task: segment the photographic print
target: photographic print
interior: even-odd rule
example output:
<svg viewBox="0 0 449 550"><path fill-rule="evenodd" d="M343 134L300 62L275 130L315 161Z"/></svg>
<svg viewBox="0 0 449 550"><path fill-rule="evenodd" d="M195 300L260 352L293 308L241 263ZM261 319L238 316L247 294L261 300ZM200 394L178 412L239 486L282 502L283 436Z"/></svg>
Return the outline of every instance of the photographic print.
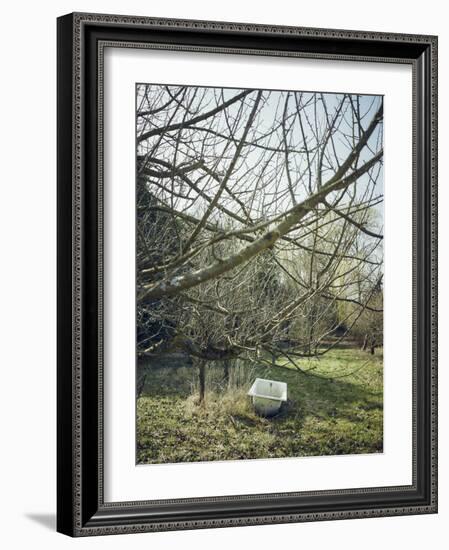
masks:
<svg viewBox="0 0 449 550"><path fill-rule="evenodd" d="M74 13L58 17L57 219L58 223L57 530L73 537L437 513L437 189L438 37L430 35L100 14Z"/></svg>
<svg viewBox="0 0 449 550"><path fill-rule="evenodd" d="M242 89L139 83L136 89L136 464L150 464L380 453L383 447L383 97L337 92Z"/></svg>

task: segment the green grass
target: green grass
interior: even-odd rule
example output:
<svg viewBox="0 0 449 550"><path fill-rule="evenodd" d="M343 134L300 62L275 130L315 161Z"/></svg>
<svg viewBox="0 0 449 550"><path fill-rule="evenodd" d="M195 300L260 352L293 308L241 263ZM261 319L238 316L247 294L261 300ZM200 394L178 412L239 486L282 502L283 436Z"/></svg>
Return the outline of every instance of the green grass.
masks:
<svg viewBox="0 0 449 550"><path fill-rule="evenodd" d="M244 369L247 381L240 371L239 387L227 390L220 389L222 369L214 368L208 370L207 386L213 390L207 392L204 406L199 406L195 395L196 373L192 367L146 368L146 382L137 404L137 462L141 464L240 459L271 458L371 453L383 451L383 357L378 351L375 356L353 349L332 349L319 360L300 361L303 370L313 369L306 375L291 368L282 367L282 359L273 367L251 367ZM246 394L252 381L257 376L287 382L289 399L278 415L269 420L256 415Z"/></svg>

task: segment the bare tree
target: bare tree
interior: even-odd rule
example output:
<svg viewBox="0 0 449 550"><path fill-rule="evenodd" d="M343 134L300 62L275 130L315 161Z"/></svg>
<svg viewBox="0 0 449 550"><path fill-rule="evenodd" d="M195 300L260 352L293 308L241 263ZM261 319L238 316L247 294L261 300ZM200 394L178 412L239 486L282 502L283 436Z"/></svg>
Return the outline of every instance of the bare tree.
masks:
<svg viewBox="0 0 449 550"><path fill-rule="evenodd" d="M382 213L383 187L382 160L382 97L371 96L151 85L137 86L137 252L138 354L150 357L176 348L188 353L199 365L201 393L204 397L204 369L208 361L229 361L238 357L261 361L268 355L281 355L298 367L300 357L323 354L337 343L337 328L344 339L369 307L373 297L365 282L380 280L382 272Z"/></svg>

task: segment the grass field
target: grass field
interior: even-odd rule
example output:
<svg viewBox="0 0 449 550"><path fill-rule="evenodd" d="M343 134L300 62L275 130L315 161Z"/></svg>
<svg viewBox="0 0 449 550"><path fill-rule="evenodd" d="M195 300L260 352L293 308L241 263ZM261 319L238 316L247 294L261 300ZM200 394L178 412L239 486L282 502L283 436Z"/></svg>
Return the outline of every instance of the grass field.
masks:
<svg viewBox="0 0 449 550"><path fill-rule="evenodd" d="M197 405L195 368L187 366L155 368L150 365L140 367L140 374L146 373L145 383L137 403L137 464L243 459L352 454L383 452L383 358L380 350L373 356L356 349L332 349L319 360L301 361L304 370L311 369L308 375L282 365L282 359L273 367L243 367L231 372L232 389L223 388L222 369L208 368L206 397L204 406ZM288 401L277 416L267 419L257 416L246 393L255 377L268 378L288 383Z"/></svg>

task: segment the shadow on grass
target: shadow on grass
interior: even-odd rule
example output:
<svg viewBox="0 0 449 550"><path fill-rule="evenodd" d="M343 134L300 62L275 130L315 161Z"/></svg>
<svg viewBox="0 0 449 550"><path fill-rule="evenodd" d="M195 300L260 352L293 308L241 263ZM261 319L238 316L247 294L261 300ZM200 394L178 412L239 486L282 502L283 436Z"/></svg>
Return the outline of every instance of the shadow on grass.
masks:
<svg viewBox="0 0 449 550"><path fill-rule="evenodd" d="M289 419L292 414L302 417L307 415L311 415L321 419L328 419L334 417L338 414L339 418L345 417L349 420L358 421L354 417L354 410L361 408L365 410L383 409L382 398L382 391L369 389L357 383L297 372L285 374L283 368L272 368L273 374L283 381L287 382L291 398L281 410L280 414L273 418L273 422L282 422Z"/></svg>

